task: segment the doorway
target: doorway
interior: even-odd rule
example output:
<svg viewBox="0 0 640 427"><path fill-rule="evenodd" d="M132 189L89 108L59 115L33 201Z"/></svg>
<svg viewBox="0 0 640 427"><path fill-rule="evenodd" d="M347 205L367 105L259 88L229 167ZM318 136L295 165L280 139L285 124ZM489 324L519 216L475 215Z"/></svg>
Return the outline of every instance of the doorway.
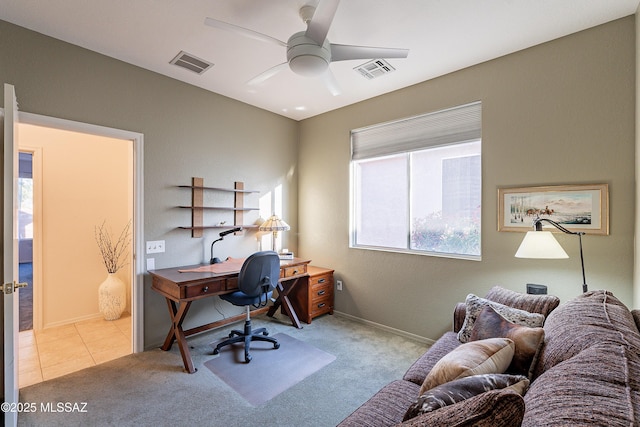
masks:
<svg viewBox="0 0 640 427"><path fill-rule="evenodd" d="M46 335L62 347L87 343L87 332L95 336L101 328L98 323L107 323L108 331L127 337L126 348L97 355L88 353L84 364L75 363L81 370L89 363L98 363L142 349L141 314L142 301L136 285L142 273L135 256L141 240L141 135L24 113L20 113L20 138L18 146L25 160L31 155L34 200L32 210L33 219L32 282L33 326L35 330L31 344L36 344L37 331L52 332ZM132 235L128 266L123 274L130 287L129 302L122 318L111 322L101 319L97 306L97 287L106 276L106 271L99 264L97 272L92 258L99 254L94 237L94 227L104 222L117 234L125 222L132 221ZM124 213L109 213L110 207L99 206L112 193L121 193L122 198L111 204L119 206ZM107 169L123 168L124 172L91 179L93 170L104 173L105 165ZM109 157L96 146L105 145L119 145L114 158ZM33 352L23 351L21 341L20 358L20 382L22 387L23 356L33 358ZM47 194L56 183L60 188L56 195ZM83 146L69 145L77 137L81 139ZM127 175L117 186L113 181L120 175ZM108 182L110 189L100 188L100 180ZM100 340L107 344L107 332L103 331ZM44 179L46 191L42 191L42 182L38 183L39 177ZM23 268L28 265L28 258L23 258ZM63 337L70 339L71 343L65 344ZM80 361L79 352L73 359ZM111 351L117 346L109 345ZM30 138L37 134L36 140ZM63 370L59 374L69 373Z"/></svg>
<svg viewBox="0 0 640 427"><path fill-rule="evenodd" d="M33 165L33 154L29 152L19 152L18 191L17 205L18 213L18 246L19 282L28 284L27 287L21 289L19 296L19 331L22 332L33 329L33 200L33 177L32 173Z"/></svg>

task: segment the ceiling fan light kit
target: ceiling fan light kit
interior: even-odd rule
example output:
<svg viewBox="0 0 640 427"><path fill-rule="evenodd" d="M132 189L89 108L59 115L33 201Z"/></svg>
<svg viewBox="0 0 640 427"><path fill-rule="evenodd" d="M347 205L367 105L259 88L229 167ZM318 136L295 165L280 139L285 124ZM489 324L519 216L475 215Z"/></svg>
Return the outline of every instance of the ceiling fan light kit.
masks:
<svg viewBox="0 0 640 427"><path fill-rule="evenodd" d="M306 32L299 32L288 38L287 59L290 69L295 73L302 76L311 77L320 75L326 71L331 61L331 50L329 41L326 38L322 46L318 46L313 40L306 36Z"/></svg>
<svg viewBox="0 0 640 427"><path fill-rule="evenodd" d="M205 18L205 24L209 26L238 34L254 39L287 47L286 56L287 62L274 66L250 80L247 84L257 84L265 81L279 72L288 64L290 70L299 75L306 77L312 77L323 76L323 81L327 88L334 96L340 93L339 87L329 67L330 62L360 59L407 58L409 49L384 48L361 46L332 44L326 37L339 4L339 0L320 0L316 9L310 5L303 6L299 11L300 17L307 26L307 30L293 34L286 43L267 35L248 29L211 18Z"/></svg>

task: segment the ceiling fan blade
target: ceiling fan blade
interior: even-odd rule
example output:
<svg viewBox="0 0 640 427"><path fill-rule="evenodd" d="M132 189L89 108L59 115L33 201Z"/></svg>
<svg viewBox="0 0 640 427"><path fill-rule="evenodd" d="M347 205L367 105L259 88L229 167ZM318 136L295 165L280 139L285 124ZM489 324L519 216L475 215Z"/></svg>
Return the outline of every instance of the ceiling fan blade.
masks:
<svg viewBox="0 0 640 427"><path fill-rule="evenodd" d="M335 61L359 59L377 59L400 58L407 58L410 49L389 48L385 48L361 46L347 45L331 44L331 62Z"/></svg>
<svg viewBox="0 0 640 427"><path fill-rule="evenodd" d="M324 84L333 96L336 96L341 94L340 88L335 76L330 69L327 69L323 76L322 76Z"/></svg>
<svg viewBox="0 0 640 427"><path fill-rule="evenodd" d="M272 37L246 28L231 24L211 18L207 17L205 20L205 25L224 30L228 31L250 38L261 41L276 44L287 48L287 43Z"/></svg>
<svg viewBox="0 0 640 427"><path fill-rule="evenodd" d="M270 68L262 73L253 78L246 83L249 85L256 85L261 83L265 81L273 76L279 72L289 64L285 62Z"/></svg>
<svg viewBox="0 0 640 427"><path fill-rule="evenodd" d="M315 41L318 45L322 46L325 40L339 4L339 0L320 0L311 20L309 21L306 36Z"/></svg>

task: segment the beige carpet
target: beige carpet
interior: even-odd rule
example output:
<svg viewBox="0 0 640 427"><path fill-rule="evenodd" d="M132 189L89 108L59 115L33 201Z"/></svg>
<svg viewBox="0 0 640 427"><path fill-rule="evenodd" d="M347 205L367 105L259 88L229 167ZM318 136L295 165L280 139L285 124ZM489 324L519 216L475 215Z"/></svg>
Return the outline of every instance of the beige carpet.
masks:
<svg viewBox="0 0 640 427"><path fill-rule="evenodd" d="M273 336L280 342L280 349L273 349L273 344L266 342L252 342L250 352L253 358L250 363L244 363L244 344L236 344L227 346L220 350L219 356L204 363L205 366L254 406L258 406L268 401L321 369L336 359L336 357L309 344L291 337L286 334L280 333Z"/></svg>
<svg viewBox="0 0 640 427"><path fill-rule="evenodd" d="M283 333L335 356L333 362L259 406L252 405L203 364L220 356L212 356L211 343L219 341L240 323L190 337L188 341L197 373L186 374L177 344L168 352L156 348L140 353L133 354L65 376L20 389L20 402L36 404L38 411L29 413L23 412L18 415L18 426L37 427L107 426L122 427L187 425L221 427L333 427L387 383L400 378L417 357L425 351L428 345L334 315L320 316L300 330L292 327L289 317L278 314L273 319L263 314L252 320L255 327L266 327L272 335ZM42 410L43 405L60 403L86 403L86 412L54 412ZM262 357L262 353L254 352L251 365Z"/></svg>

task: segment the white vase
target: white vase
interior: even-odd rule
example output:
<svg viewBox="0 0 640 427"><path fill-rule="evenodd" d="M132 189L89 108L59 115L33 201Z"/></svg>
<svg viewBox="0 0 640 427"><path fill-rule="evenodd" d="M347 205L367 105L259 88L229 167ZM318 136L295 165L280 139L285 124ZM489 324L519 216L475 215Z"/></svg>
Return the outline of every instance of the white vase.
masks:
<svg viewBox="0 0 640 427"><path fill-rule="evenodd" d="M105 320L114 320L119 319L126 306L126 287L123 281L118 278L114 273L109 273L106 279L99 287L99 309Z"/></svg>

